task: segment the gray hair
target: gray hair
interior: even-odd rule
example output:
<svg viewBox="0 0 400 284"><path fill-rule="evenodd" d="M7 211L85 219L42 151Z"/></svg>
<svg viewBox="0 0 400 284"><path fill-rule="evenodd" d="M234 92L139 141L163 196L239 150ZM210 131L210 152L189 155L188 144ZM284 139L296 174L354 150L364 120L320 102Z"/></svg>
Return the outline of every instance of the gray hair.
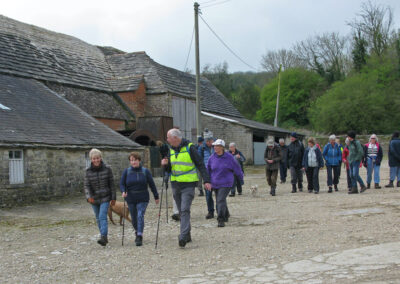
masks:
<svg viewBox="0 0 400 284"><path fill-rule="evenodd" d="M345 144L348 145L350 144L350 142L349 138L346 138L345 140Z"/></svg>
<svg viewBox="0 0 400 284"><path fill-rule="evenodd" d="M102 158L102 152L99 150L95 148L93 148L89 153L89 158L92 159L94 157L98 157Z"/></svg>
<svg viewBox="0 0 400 284"><path fill-rule="evenodd" d="M329 136L329 141L335 140L336 138L337 137L333 134Z"/></svg>
<svg viewBox="0 0 400 284"><path fill-rule="evenodd" d="M176 137L180 139L182 139L183 138L182 133L179 129L173 128L174 129L170 129L168 132L172 137Z"/></svg>
<svg viewBox="0 0 400 284"><path fill-rule="evenodd" d="M369 139L369 143L373 137L374 139L375 137L375 141L378 142L378 138L376 134L372 134Z"/></svg>
<svg viewBox="0 0 400 284"><path fill-rule="evenodd" d="M279 142L281 142L285 143L285 139L281 138L280 137Z"/></svg>
<svg viewBox="0 0 400 284"><path fill-rule="evenodd" d="M230 148L232 146L236 148L236 143L235 142L231 142L229 145Z"/></svg>

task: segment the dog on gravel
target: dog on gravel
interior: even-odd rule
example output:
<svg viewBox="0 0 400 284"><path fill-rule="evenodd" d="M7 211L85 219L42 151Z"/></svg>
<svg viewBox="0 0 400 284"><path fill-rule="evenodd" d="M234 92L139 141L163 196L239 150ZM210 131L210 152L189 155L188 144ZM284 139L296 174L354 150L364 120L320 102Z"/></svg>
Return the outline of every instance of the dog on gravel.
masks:
<svg viewBox="0 0 400 284"><path fill-rule="evenodd" d="M250 189L252 196L256 196L258 191L258 185L252 185L250 188Z"/></svg>
<svg viewBox="0 0 400 284"><path fill-rule="evenodd" d="M116 201L114 206L113 206L110 204L108 211L108 216L111 222L115 225L116 225L112 217L112 214L113 212L120 216L120 225L122 225L122 218L125 217L130 223L131 221L131 219L129 217L129 210L127 204L125 204L125 212L123 212L124 210L124 202Z"/></svg>

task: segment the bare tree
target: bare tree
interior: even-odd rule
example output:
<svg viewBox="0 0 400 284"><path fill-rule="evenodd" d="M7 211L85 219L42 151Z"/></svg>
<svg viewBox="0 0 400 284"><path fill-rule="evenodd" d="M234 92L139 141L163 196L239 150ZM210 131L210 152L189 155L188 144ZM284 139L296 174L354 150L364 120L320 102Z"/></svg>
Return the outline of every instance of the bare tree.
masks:
<svg viewBox="0 0 400 284"><path fill-rule="evenodd" d="M305 63L299 58L297 56L292 50L281 49L277 51L269 51L264 55L262 56L261 65L265 70L270 72L277 73L281 64L283 69L283 70L296 67L305 67Z"/></svg>
<svg viewBox="0 0 400 284"><path fill-rule="evenodd" d="M294 45L293 49L297 57L301 60L306 63L307 67L323 75L333 76L332 81L340 80L348 72L350 64L348 43L349 43L348 39L335 32L314 36L299 42Z"/></svg>
<svg viewBox="0 0 400 284"><path fill-rule="evenodd" d="M361 7L361 11L356 19L352 22L348 23L353 29L353 33L360 33L361 31L361 36L366 39L370 53L373 53L380 57L384 52L389 44L393 32L392 28L393 24L393 14L392 10L389 6L385 7L381 5L375 4L370 1L362 4Z"/></svg>

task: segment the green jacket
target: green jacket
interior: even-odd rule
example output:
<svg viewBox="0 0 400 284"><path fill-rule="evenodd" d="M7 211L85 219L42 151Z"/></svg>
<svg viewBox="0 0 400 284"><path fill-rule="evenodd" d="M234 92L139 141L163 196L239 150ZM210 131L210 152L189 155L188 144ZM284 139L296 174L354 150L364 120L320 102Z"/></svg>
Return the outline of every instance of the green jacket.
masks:
<svg viewBox="0 0 400 284"><path fill-rule="evenodd" d="M348 163L357 162L361 162L363 158L364 154L364 152L363 148L361 144L358 140L354 140L350 142L349 149Z"/></svg>

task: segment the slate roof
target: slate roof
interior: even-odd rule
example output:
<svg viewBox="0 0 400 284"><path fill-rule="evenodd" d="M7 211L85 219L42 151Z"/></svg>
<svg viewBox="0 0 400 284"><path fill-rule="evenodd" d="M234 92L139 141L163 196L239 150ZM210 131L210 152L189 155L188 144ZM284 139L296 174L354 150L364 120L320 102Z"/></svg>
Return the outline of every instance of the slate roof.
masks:
<svg viewBox="0 0 400 284"><path fill-rule="evenodd" d="M165 93L169 92L178 95L191 98L195 98L195 76L160 64L151 59L145 52L133 52L135 53L118 54L105 57L110 66L115 77L123 77L131 75L143 75L147 86L146 94ZM240 113L212 83L205 78L201 78L200 84L201 88L201 105L203 110L238 117L243 117Z"/></svg>
<svg viewBox="0 0 400 284"><path fill-rule="evenodd" d="M127 106L123 108L123 103L120 104L113 96L114 95L98 91L92 91L49 82L46 82L46 86L77 106L87 113L94 117L101 118L116 119L121 120L130 121L134 120L135 116L131 110Z"/></svg>
<svg viewBox="0 0 400 284"><path fill-rule="evenodd" d="M80 146L125 147L134 148L142 146L115 132L48 88L42 83L33 79L28 79L5 75L0 75L0 104L7 108L0 108L0 143L5 144L20 144Z"/></svg>
<svg viewBox="0 0 400 284"><path fill-rule="evenodd" d="M111 77L110 68L105 60L105 56L102 51L95 46L89 44L74 37L54 32L41 28L23 23L17 21L0 15L0 72L10 74L61 83L99 90L107 91L111 89L104 78Z"/></svg>

